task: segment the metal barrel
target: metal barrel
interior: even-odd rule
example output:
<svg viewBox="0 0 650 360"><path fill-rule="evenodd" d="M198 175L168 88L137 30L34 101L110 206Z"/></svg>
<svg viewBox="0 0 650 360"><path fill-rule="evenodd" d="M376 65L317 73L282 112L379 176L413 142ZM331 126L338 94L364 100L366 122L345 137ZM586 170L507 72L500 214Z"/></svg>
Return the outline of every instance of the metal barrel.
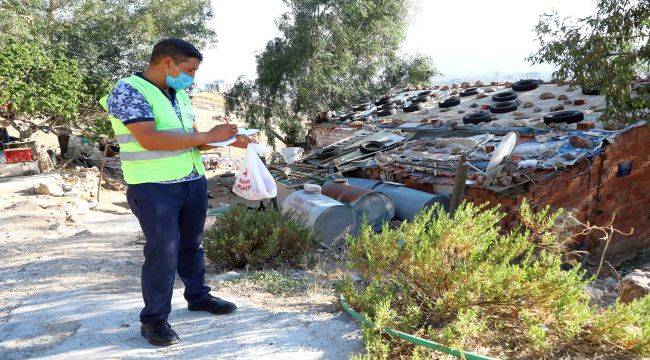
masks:
<svg viewBox="0 0 650 360"><path fill-rule="evenodd" d="M360 215L365 217L369 225L376 231L381 230L382 225L392 219L395 215L395 205L392 199L386 195L382 193L343 183L331 182L322 186L322 194L330 197L347 204L354 208Z"/></svg>
<svg viewBox="0 0 650 360"><path fill-rule="evenodd" d="M282 205L282 213L289 213L294 220L302 222L307 226L313 228L321 244L327 248L338 248L344 246L348 234L353 235L357 235L359 230L360 222L360 217L356 210L340 202L321 194L309 193L303 190L299 190L287 195Z"/></svg>
<svg viewBox="0 0 650 360"><path fill-rule="evenodd" d="M449 208L449 198L445 196L425 192L409 188L401 184L389 183L383 182L374 188L375 191L383 193L390 197L393 201L395 205L395 219L403 221L412 221L417 214L422 210L430 207L439 202L446 212Z"/></svg>
<svg viewBox="0 0 650 360"><path fill-rule="evenodd" d="M362 178L351 178L348 177L344 178L334 179L330 178L325 181L324 186L335 182L339 180L345 180L348 185L360 187L365 189L372 190L379 185L381 181Z"/></svg>

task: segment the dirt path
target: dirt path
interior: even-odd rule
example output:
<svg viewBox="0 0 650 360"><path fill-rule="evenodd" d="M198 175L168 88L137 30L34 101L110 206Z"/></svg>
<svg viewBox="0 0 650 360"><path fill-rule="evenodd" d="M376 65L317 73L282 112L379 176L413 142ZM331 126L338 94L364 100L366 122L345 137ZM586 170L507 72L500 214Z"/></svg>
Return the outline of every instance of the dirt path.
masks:
<svg viewBox="0 0 650 360"><path fill-rule="evenodd" d="M309 298L294 300L247 292L238 292L236 286L219 286L215 273L209 273L208 281L219 296L235 301L240 306L236 314L220 317L187 311L182 295L182 282L177 281L170 321L181 337L180 344L166 348L157 348L149 345L139 333L138 315L142 305L139 284L139 270L142 259L138 222L126 207L124 195L118 192L102 192L103 200L94 210L84 209L73 196L56 197L31 194L34 183L54 175L42 175L28 178L0 179L0 276L0 359L49 358L53 359L144 358L223 359L271 358L294 359L346 359L350 353L363 350L358 327L329 304L316 303L311 306ZM81 214L71 219L70 214ZM302 306L286 305L293 302Z"/></svg>

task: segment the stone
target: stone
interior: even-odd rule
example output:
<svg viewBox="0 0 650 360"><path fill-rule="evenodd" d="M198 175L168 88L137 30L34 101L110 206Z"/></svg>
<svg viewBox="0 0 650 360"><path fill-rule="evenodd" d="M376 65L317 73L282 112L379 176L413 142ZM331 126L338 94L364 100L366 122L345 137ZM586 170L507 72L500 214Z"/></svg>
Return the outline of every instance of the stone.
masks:
<svg viewBox="0 0 650 360"><path fill-rule="evenodd" d="M586 102L586 100L582 98L578 99L576 99L573 101L573 105L577 106L582 105L584 105Z"/></svg>
<svg viewBox="0 0 650 360"><path fill-rule="evenodd" d="M229 271L215 276L215 280L220 281L231 281L235 279L243 277L241 276L243 275L235 271Z"/></svg>
<svg viewBox="0 0 650 360"><path fill-rule="evenodd" d="M576 159L578 157L574 154L570 153L565 153L561 156L566 160L571 161Z"/></svg>
<svg viewBox="0 0 650 360"><path fill-rule="evenodd" d="M469 82L462 82L460 86L462 87L460 88L469 88L471 86Z"/></svg>
<svg viewBox="0 0 650 360"><path fill-rule="evenodd" d="M449 86L447 85L445 85L441 87L441 90L445 91L449 90Z"/></svg>
<svg viewBox="0 0 650 360"><path fill-rule="evenodd" d="M500 84L496 81L493 81L489 84L492 86L497 86Z"/></svg>
<svg viewBox="0 0 650 360"><path fill-rule="evenodd" d="M542 111L543 110L539 107L534 107L533 110L535 113L538 113Z"/></svg>
<svg viewBox="0 0 650 360"><path fill-rule="evenodd" d="M598 105L593 105L588 109L593 110L595 110L599 108Z"/></svg>
<svg viewBox="0 0 650 360"><path fill-rule="evenodd" d="M452 84L451 88L456 89L460 88L459 87L459 85L455 83L453 84Z"/></svg>
<svg viewBox="0 0 650 360"><path fill-rule="evenodd" d="M608 288L613 289L617 287L618 287L619 283L618 282L615 278L611 277L607 277L604 279L604 283Z"/></svg>
<svg viewBox="0 0 650 360"><path fill-rule="evenodd" d="M586 285L584 289L590 296L590 305L597 305L601 303L603 295L604 295L604 291L597 288Z"/></svg>
<svg viewBox="0 0 650 360"><path fill-rule="evenodd" d="M621 284L620 301L623 303L628 303L636 299L642 298L650 293L650 265L647 265L643 268L635 270L623 277Z"/></svg>
<svg viewBox="0 0 650 360"><path fill-rule="evenodd" d="M555 95L553 93L549 92L542 92L544 93L540 94L539 98L543 100L551 99L555 98Z"/></svg>
<svg viewBox="0 0 650 360"><path fill-rule="evenodd" d="M47 182L40 182L34 186L33 190L35 194L44 195L58 196L63 196L64 194L62 187L58 184L54 182L51 181Z"/></svg>
<svg viewBox="0 0 650 360"><path fill-rule="evenodd" d="M476 98L479 99L484 98L488 96L486 93L480 93L476 95Z"/></svg>
<svg viewBox="0 0 650 360"><path fill-rule="evenodd" d="M564 110L564 105L560 104L553 106L550 107L550 110L551 112Z"/></svg>
<svg viewBox="0 0 650 360"><path fill-rule="evenodd" d="M583 121L578 123L577 124L577 129L585 131L585 130L594 129L595 127L595 122L591 121Z"/></svg>
<svg viewBox="0 0 650 360"><path fill-rule="evenodd" d="M572 101L570 100L564 100L563 103L565 105L572 105Z"/></svg>
<svg viewBox="0 0 650 360"><path fill-rule="evenodd" d="M568 98L568 96L563 94L562 94L558 96L557 99L562 101L563 100L567 100Z"/></svg>
<svg viewBox="0 0 650 360"><path fill-rule="evenodd" d="M526 119L529 117L526 115L522 115L524 114L515 116L515 120L521 120Z"/></svg>
<svg viewBox="0 0 650 360"><path fill-rule="evenodd" d="M488 87L482 90L486 93L491 93L495 91L492 87Z"/></svg>
<svg viewBox="0 0 650 360"><path fill-rule="evenodd" d="M478 104L476 103L472 103L470 106L470 108L477 108L478 106Z"/></svg>
<svg viewBox="0 0 650 360"><path fill-rule="evenodd" d="M125 185L119 181L113 179L107 178L105 178L104 181L103 187L110 190L117 191L121 191L125 189Z"/></svg>
<svg viewBox="0 0 650 360"><path fill-rule="evenodd" d="M587 139L577 136L572 136L569 141L572 146L582 148L590 148L594 146L593 142Z"/></svg>
<svg viewBox="0 0 650 360"><path fill-rule="evenodd" d="M519 116L524 115L524 113L520 111L517 111L513 112L514 117L515 116Z"/></svg>
<svg viewBox="0 0 650 360"><path fill-rule="evenodd" d="M523 108L529 108L534 106L534 104L532 102L528 101L523 103Z"/></svg>
<svg viewBox="0 0 650 360"><path fill-rule="evenodd" d="M489 109L489 105L485 104L484 104L482 105L481 106L481 110L487 110Z"/></svg>
<svg viewBox="0 0 650 360"><path fill-rule="evenodd" d="M483 87L484 85L485 84L481 81L479 80L474 83L474 87Z"/></svg>
<svg viewBox="0 0 650 360"><path fill-rule="evenodd" d="M440 108L440 112L445 112L449 111L449 108Z"/></svg>
<svg viewBox="0 0 650 360"><path fill-rule="evenodd" d="M459 91L458 90L454 90L449 94L452 95L458 95L459 93Z"/></svg>
<svg viewBox="0 0 650 360"><path fill-rule="evenodd" d="M462 114L466 112L464 111L466 110L460 109L458 110L458 114Z"/></svg>

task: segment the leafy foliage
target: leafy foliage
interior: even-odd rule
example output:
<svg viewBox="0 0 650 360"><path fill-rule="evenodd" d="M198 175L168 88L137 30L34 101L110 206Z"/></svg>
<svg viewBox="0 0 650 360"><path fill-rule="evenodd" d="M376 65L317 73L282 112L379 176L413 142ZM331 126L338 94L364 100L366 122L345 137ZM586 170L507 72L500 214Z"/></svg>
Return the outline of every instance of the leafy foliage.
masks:
<svg viewBox="0 0 650 360"><path fill-rule="evenodd" d="M292 138L302 132L296 130L304 118L311 118L321 111L344 108L356 102L367 101L397 86L426 83L435 72L430 59L421 55L403 61L396 57L399 44L404 38L406 23L411 2L398 0L284 0L289 10L279 18L278 27L283 36L269 40L263 53L257 56L257 78L254 82L240 79L228 94L230 99L226 104L226 110L247 120L251 125L262 126L269 134L274 125L280 124L280 129Z"/></svg>
<svg viewBox="0 0 650 360"><path fill-rule="evenodd" d="M605 96L608 106L605 114L608 119L621 122L625 122L639 118L647 118L650 105L650 93L647 89L636 94L632 93L630 85L637 78L648 74L650 70L650 8L647 1L629 0L597 0L598 11L595 15L580 19L562 18L556 13L542 15L535 29L540 46L539 51L528 58L534 63L549 63L558 67L554 75L559 80L569 79L574 83L589 88L600 89Z"/></svg>
<svg viewBox="0 0 650 360"><path fill-rule="evenodd" d="M43 121L51 122L58 120L72 121L78 117L78 109L85 98L81 75L76 62L66 57L62 49L47 50L35 43L6 40L0 47L0 112L0 116L11 123L23 135L30 132L35 125L22 124L25 117L37 117Z"/></svg>
<svg viewBox="0 0 650 360"><path fill-rule="evenodd" d="M148 61L152 46L163 37L180 37L192 42L199 48L216 42L214 31L208 26L208 22L213 16L209 0L137 0L133 1L121 0L104 1L100 0L58 1L34 0L8 0L0 2L0 42L10 40L19 43L29 43L41 49L39 53L56 53L65 58L78 69L78 77L83 83L83 94L88 96L87 101L79 103L75 112L80 114L84 124L94 129L105 130L110 128L96 123L107 119L96 114L103 112L98 103L98 99L106 94L116 80L144 67ZM51 85L39 83L42 88ZM68 106L62 103L56 106L63 107ZM55 96L67 97L62 93Z"/></svg>
<svg viewBox="0 0 650 360"><path fill-rule="evenodd" d="M242 207L233 207L218 217L214 224L207 229L205 235L203 243L206 255L208 259L221 266L232 268L253 268L278 267L289 264L295 266L302 266L315 248L317 241L312 231L306 229L291 219L288 215L273 211L251 211Z"/></svg>
<svg viewBox="0 0 650 360"><path fill-rule="evenodd" d="M397 229L384 228L379 235L365 227L357 237L349 240L350 266L367 280L367 286L359 291L349 279L340 288L352 306L368 315L379 327L388 326L454 347L511 358L593 357L596 353L630 358L646 356L650 350L650 297L627 305L619 304L603 313L589 306L589 295L583 290L589 280L581 266L562 271L562 256L546 249L550 244L531 239L531 229L522 229L503 235L497 223L504 215L498 211L465 203L451 216L436 209L419 214L412 223L405 223ZM369 358L392 358L424 351L398 340L381 336L368 328L364 332ZM527 202L522 206L522 217L538 231L549 231L558 215L547 212L541 215L532 213Z"/></svg>

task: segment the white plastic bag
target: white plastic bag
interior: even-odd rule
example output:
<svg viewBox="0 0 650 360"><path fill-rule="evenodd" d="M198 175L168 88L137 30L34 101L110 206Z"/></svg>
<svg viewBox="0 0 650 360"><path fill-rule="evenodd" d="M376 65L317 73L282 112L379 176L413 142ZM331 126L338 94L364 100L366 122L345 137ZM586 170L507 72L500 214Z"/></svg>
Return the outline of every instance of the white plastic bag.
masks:
<svg viewBox="0 0 650 360"><path fill-rule="evenodd" d="M277 194L277 187L274 179L257 154L267 151L258 144L252 143L247 146L246 156L242 165L239 170L239 173L233 187L233 192L237 195L249 200L260 200L268 198L274 198Z"/></svg>

